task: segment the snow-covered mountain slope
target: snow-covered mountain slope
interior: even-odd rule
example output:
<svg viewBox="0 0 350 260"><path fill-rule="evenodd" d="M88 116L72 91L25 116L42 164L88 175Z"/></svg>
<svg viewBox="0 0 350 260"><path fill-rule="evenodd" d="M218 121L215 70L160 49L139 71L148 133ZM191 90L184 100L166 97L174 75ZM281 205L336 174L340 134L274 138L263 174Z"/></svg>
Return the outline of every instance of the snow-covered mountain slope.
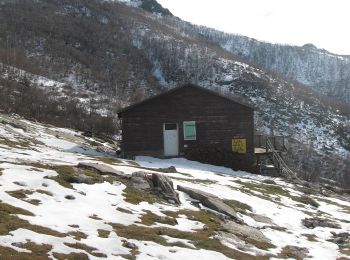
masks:
<svg viewBox="0 0 350 260"><path fill-rule="evenodd" d="M160 21L163 26L167 26L167 30L173 29L172 34L164 33L159 28L146 25L133 29L133 37L135 46L144 52L153 64L153 73L163 87L170 88L177 84L192 81L202 86L224 92L229 92L245 98L257 107L256 120L256 129L258 133L281 135L286 136L290 143L289 152L286 156L292 168L309 179L321 175L336 179L340 175L347 179L346 174L349 170L349 148L350 134L348 130L350 126L350 105L341 106L320 95L308 88L295 82L291 82L254 66L241 61L235 56L215 46L203 44L202 38L193 38L191 34L187 34L187 25L180 21L176 24L172 18L167 18ZM338 159L330 161L330 157Z"/></svg>
<svg viewBox="0 0 350 260"><path fill-rule="evenodd" d="M245 62L238 56L226 50L203 35L202 29L173 17L154 15L141 9L114 2L97 0L85 1L50 1L37 1L5 1L0 10L1 38L9 37L8 41L0 41L0 61L13 67L72 86L74 91L86 92L90 101L91 94L101 101L96 103L104 114L113 115L116 109L186 82L196 83L206 87L230 92L244 97L257 107L256 129L258 133L271 133L285 135L289 142L288 164L301 175L314 179L324 175L347 184L350 162L349 156L350 134L350 105L337 103L297 82L292 82L252 64ZM8 101L13 96L10 90Z"/></svg>
<svg viewBox="0 0 350 260"><path fill-rule="evenodd" d="M317 91L328 96L333 97L339 100L350 102L350 57L333 54L325 50L316 48L313 44L305 44L303 47L274 44L259 41L239 35L228 34L202 27L200 34L217 43L227 50L242 57L248 61L259 65L266 69L279 73L289 79L294 80L311 87Z"/></svg>
<svg viewBox="0 0 350 260"><path fill-rule="evenodd" d="M281 179L260 176L216 166L207 165L179 158L164 160L147 157L138 157L136 161L112 159L113 146L92 138L88 138L75 131L31 122L16 116L0 115L0 259L45 259L49 257L55 259L180 259L251 259L284 258L336 259L349 257L349 252L350 204L348 195L339 195L323 188L302 186L287 182ZM130 175L140 171L165 175L171 178L175 187L181 186L195 189L215 195L233 210L237 211L237 220L233 221L223 214L209 209L179 190L180 205L175 205L147 192L138 190L128 182L120 178L120 174ZM81 161L108 165L118 171L118 175L100 175L97 171L76 167Z"/></svg>

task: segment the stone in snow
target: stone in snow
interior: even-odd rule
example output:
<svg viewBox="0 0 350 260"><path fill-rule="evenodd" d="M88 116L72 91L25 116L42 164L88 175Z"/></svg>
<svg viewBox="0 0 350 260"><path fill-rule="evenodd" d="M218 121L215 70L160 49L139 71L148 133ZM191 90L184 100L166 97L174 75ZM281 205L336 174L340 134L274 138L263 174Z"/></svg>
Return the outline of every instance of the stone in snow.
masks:
<svg viewBox="0 0 350 260"><path fill-rule="evenodd" d="M218 197L209 193L196 189L186 187L179 185L178 184L177 189L180 191L187 193L188 195L194 199L198 200L205 206L213 210L217 211L226 215L235 220L235 221L242 222L238 217L236 211L232 208L226 204Z"/></svg>

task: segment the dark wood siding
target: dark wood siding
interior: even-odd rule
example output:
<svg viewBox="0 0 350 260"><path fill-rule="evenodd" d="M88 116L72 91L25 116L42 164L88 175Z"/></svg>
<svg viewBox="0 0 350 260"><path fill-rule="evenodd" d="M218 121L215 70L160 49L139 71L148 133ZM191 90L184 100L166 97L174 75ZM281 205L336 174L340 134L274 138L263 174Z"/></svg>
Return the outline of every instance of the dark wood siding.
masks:
<svg viewBox="0 0 350 260"><path fill-rule="evenodd" d="M144 155L163 156L163 123L177 123L179 127L179 149L180 155L183 154L185 146L192 147L200 145L205 145L216 144L231 150L231 139L238 135L247 140L247 155L252 157L254 152L253 144L254 130L253 109L249 107L193 87L182 87L168 94L160 96L149 101L130 108L122 113L122 150L127 156L140 155ZM183 121L196 121L197 140L185 141L183 135Z"/></svg>

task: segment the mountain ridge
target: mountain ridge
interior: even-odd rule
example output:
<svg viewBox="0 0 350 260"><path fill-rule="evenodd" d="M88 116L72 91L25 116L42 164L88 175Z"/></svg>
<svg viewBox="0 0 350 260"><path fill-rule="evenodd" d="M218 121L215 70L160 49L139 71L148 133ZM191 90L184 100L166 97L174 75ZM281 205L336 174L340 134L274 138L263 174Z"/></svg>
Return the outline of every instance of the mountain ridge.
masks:
<svg viewBox="0 0 350 260"><path fill-rule="evenodd" d="M275 44L258 40L244 36L232 34L228 34L213 30L208 28L202 27L201 35L218 44L227 50L244 58L248 61L259 65L266 69L277 72L291 80L295 80L310 87L323 94L348 102L350 102L350 79L349 75L350 69L350 59L348 55L340 55L332 53L324 49L319 49L311 44L314 48L307 44L301 46L297 46L282 44Z"/></svg>

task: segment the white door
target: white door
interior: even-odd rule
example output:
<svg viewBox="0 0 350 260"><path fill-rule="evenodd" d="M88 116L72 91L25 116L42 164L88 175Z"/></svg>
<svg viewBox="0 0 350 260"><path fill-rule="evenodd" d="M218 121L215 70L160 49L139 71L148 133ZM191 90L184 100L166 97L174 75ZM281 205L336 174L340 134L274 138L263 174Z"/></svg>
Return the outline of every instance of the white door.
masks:
<svg viewBox="0 0 350 260"><path fill-rule="evenodd" d="M179 148L178 131L178 127L176 123L166 123L163 125L164 141L164 155L167 156L177 156L179 153Z"/></svg>

